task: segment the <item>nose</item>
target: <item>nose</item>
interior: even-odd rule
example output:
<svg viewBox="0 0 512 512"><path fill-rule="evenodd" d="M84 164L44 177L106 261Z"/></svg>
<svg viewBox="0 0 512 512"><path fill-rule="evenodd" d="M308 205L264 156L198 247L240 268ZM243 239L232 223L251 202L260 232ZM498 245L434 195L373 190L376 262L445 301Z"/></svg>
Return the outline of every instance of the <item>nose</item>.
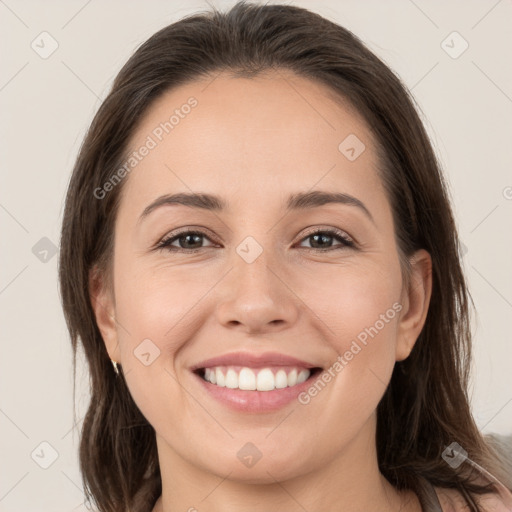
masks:
<svg viewBox="0 0 512 512"><path fill-rule="evenodd" d="M218 321L226 328L235 328L250 335L276 332L289 328L298 320L300 301L292 289L291 283L287 283L280 266L268 261L265 251L252 263L248 263L241 258L235 258L233 267L219 291L219 298L216 311Z"/></svg>

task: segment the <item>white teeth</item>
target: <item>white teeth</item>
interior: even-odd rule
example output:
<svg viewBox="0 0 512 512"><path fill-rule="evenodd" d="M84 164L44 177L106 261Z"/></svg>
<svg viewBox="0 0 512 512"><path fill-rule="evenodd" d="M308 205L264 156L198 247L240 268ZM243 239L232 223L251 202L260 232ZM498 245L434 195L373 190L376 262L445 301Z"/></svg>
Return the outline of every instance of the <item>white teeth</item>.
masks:
<svg viewBox="0 0 512 512"><path fill-rule="evenodd" d="M257 386L256 385L256 377L254 373L251 369L247 368L243 368L240 372L238 378L238 385L239 389L244 390L256 390Z"/></svg>
<svg viewBox="0 0 512 512"><path fill-rule="evenodd" d="M205 380L220 387L226 387L232 389L267 391L295 386L307 380L312 372L308 369L300 369L294 368L288 373L283 369L278 370L275 374L270 368L265 368L256 370L246 367L241 368L239 372L230 367L217 367L215 368L206 368L204 375Z"/></svg>
<svg viewBox="0 0 512 512"><path fill-rule="evenodd" d="M287 387L288 385L288 380L286 372L284 370L280 370L276 373L275 380L275 386L277 389L281 389Z"/></svg>
<svg viewBox="0 0 512 512"><path fill-rule="evenodd" d="M224 375L220 369L221 368L217 368L215 371L216 379L216 385L220 386L221 387L225 387L225 380ZM209 381L213 383L211 380Z"/></svg>
<svg viewBox="0 0 512 512"><path fill-rule="evenodd" d="M298 375L297 380L297 384L299 384L305 381L309 376L310 372L306 370L302 370Z"/></svg>
<svg viewBox="0 0 512 512"><path fill-rule="evenodd" d="M263 369L258 372L257 381L257 391L267 391L275 389L275 380L274 375L270 369Z"/></svg>
<svg viewBox="0 0 512 512"><path fill-rule="evenodd" d="M225 380L225 385L227 388L234 389L238 388L238 376L236 372L232 369L228 369Z"/></svg>

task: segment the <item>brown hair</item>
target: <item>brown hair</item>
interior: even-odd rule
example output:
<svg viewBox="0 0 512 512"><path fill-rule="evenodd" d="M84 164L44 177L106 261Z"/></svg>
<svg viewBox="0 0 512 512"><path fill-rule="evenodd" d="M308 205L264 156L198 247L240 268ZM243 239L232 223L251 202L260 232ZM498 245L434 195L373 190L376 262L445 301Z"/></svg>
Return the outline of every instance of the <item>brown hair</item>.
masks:
<svg viewBox="0 0 512 512"><path fill-rule="evenodd" d="M404 277L408 277L407 257L421 247L431 253L433 289L425 325L409 357L395 365L390 383L377 409L377 446L380 471L397 489L418 489L421 477L438 486L459 489L470 505L470 510L480 511L471 494L490 491L493 487L480 485L471 466L467 462L454 469L441 456L446 446L455 441L468 452L468 457L505 483L507 477L496 451L485 441L471 416L467 390L471 350L470 297L461 266L460 246L445 181L412 98L395 74L350 31L306 9L287 5L258 5L239 2L226 13L217 10L191 15L160 30L139 47L118 74L109 93L94 118L77 157L67 194L62 230L59 273L63 309L73 345L75 381L77 344L80 339L90 369L91 399L82 428L79 455L80 468L88 500L93 497L101 512L128 510L150 511L162 491L154 430L136 406L122 376L116 377L95 319L89 292L90 271L95 267L108 278L111 274L114 224L123 182L99 200L93 192L107 182L125 159L129 141L144 113L164 91L223 71L249 78L270 70L287 70L326 85L337 97L348 102L362 115L377 140L381 177L392 208L396 236Z"/></svg>

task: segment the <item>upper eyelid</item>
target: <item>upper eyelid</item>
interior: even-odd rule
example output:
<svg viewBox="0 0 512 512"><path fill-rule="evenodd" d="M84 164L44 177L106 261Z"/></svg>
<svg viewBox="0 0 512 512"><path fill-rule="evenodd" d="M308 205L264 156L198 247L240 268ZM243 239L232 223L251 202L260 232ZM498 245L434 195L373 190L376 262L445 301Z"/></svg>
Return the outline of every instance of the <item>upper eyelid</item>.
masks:
<svg viewBox="0 0 512 512"><path fill-rule="evenodd" d="M302 237L302 239L306 237L310 236L318 232L331 232L338 236L345 235L351 241L355 242L355 239L351 235L341 228L315 226L310 229L306 227L307 231Z"/></svg>
<svg viewBox="0 0 512 512"><path fill-rule="evenodd" d="M164 235L157 243L168 241L183 235L188 234L195 233L206 237L210 239L210 241L217 243L214 236L211 236L206 228L199 228L191 227L189 228L185 228L176 232Z"/></svg>

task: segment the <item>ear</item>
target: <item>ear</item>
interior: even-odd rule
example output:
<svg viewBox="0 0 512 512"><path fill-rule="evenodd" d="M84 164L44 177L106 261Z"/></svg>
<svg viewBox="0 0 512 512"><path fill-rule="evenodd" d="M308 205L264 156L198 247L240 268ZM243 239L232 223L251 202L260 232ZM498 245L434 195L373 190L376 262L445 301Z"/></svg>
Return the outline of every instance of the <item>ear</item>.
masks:
<svg viewBox="0 0 512 512"><path fill-rule="evenodd" d="M120 353L118 350L118 343L115 314L115 305L113 293L110 289L102 272L95 266L89 273L89 294L96 321L106 347L109 357L115 361L120 362Z"/></svg>
<svg viewBox="0 0 512 512"><path fill-rule="evenodd" d="M396 350L396 360L399 361L406 359L412 350L417 339L424 325L427 315L430 302L432 287L432 262L430 254L426 250L422 249L414 254L411 259L411 277L409 285L402 293L402 299L401 303L403 307L400 317L398 328Z"/></svg>

